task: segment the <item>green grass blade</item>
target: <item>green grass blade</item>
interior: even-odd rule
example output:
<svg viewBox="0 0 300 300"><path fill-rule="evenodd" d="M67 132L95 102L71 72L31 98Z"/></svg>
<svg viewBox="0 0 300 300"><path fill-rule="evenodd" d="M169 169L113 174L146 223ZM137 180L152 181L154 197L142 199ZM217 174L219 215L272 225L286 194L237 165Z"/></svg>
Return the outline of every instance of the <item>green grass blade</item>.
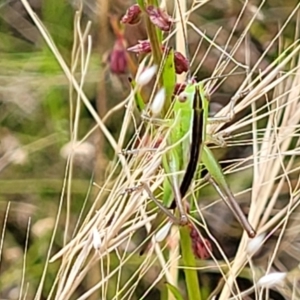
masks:
<svg viewBox="0 0 300 300"><path fill-rule="evenodd" d="M177 300L184 300L184 299L180 293L180 292L177 287L176 287L173 285L169 283L166 283L166 286L167 288L172 294L175 298Z"/></svg>
<svg viewBox="0 0 300 300"><path fill-rule="evenodd" d="M201 300L200 284L198 279L196 259L192 250L192 244L190 236L190 230L188 226L180 227L180 241L182 257L186 284L188 295L188 300Z"/></svg>
<svg viewBox="0 0 300 300"><path fill-rule="evenodd" d="M163 87L165 88L166 96L166 97L163 110L163 116L165 116L169 109L171 104L173 94L176 81L176 77L174 61L174 53L173 49L170 49L167 53L163 53L166 55L163 67L162 74Z"/></svg>

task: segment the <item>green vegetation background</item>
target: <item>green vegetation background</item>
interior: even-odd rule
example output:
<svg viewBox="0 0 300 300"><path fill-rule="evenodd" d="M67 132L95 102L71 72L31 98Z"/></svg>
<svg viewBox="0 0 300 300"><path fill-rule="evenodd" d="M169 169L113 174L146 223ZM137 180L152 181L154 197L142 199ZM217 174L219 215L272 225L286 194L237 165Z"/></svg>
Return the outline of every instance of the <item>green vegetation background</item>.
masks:
<svg viewBox="0 0 300 300"><path fill-rule="evenodd" d="M28 249L26 271L26 281L30 283L28 289L28 299L32 299L39 282L44 266L52 229L57 212L67 160L60 153L61 149L70 139L70 110L68 81L19 1L1 1L0 6L0 206L1 233L9 204L10 206L6 222L4 247L2 253L0 275L0 299L9 295L20 285L21 274L23 267L23 257L26 240ZM95 2L87 1L84 6L82 24L92 19L93 48L84 90L101 116L110 108L128 95L129 89L124 76L112 76L109 72L105 57L111 51L115 38L106 15L101 14L103 7ZM70 2L58 0L31 1L30 3L47 28L66 61L70 66L73 39L75 6ZM105 175L105 167L112 155L104 140L100 148L102 152L97 152L76 162L72 187L71 225L75 226L78 216L90 187L91 179L101 182ZM266 2L262 10L265 16L264 20L256 22L251 33L254 60L276 33L280 22L285 20L297 1L270 0ZM204 27L227 25L230 31L228 21L241 7L238 1L210 1L199 13L199 19ZM96 124L83 106L80 117L79 139L83 136ZM109 12L114 15L121 16L131 2L114 0L110 2ZM65 214L62 213L60 228L56 237L54 250L58 250L63 244L64 222ZM57 264L51 264L48 272L49 276L44 289L44 297L52 286L51 271L55 279ZM108 126L114 135L118 135L118 117L108 120ZM89 140L94 146L98 143L100 131L96 131ZM212 74L212 67L206 63L202 75ZM286 31L286 39L293 39L294 27ZM90 206L94 194L91 190L86 209ZM10 152L17 148L22 150L12 158ZM136 37L142 38L143 31L137 33ZM257 5L260 1L252 1Z"/></svg>

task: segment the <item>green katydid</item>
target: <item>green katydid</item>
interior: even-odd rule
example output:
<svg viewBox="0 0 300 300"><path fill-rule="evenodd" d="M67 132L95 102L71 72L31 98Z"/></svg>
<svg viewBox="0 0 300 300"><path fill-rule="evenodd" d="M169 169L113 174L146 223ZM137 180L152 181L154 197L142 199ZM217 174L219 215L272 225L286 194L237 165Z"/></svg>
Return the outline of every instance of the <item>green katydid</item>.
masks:
<svg viewBox="0 0 300 300"><path fill-rule="evenodd" d="M165 100L169 106L168 112L163 114L165 115L164 120L159 120L159 124L166 124L169 128L167 139L167 145L169 149L163 154L162 163L165 173L170 175L164 180L163 189L163 202L158 201L152 193L150 189L146 184L142 184L152 200L160 207L157 218L152 225L152 231L161 226L163 220L167 214L173 222L179 225L183 225L188 223L188 218L182 201L186 194L194 178L199 162L201 161L210 174L209 181L214 187L221 197L233 212L237 219L250 237L254 237L255 233L236 201L226 181L220 166L207 146L207 139L206 135L209 110L209 102L205 94L204 83L211 79L207 79L198 83L189 83L180 95L174 97L173 101L170 101L174 89L175 83L173 56L173 52L169 51L166 56L162 74L166 95ZM131 85L136 92L135 97L139 111L143 110L145 106L136 87L135 81L131 81ZM178 208L179 214L179 219L167 209ZM155 105L151 102L150 107L151 112ZM226 121L226 118L217 118L219 122L223 120ZM184 175L178 175L185 171Z"/></svg>
<svg viewBox="0 0 300 300"><path fill-rule="evenodd" d="M180 195L182 199L187 192L195 174L199 160L200 159L208 171L210 176L210 181L221 197L233 212L235 216L247 233L249 237L255 237L255 232L249 223L235 199L226 181L221 168L211 151L205 143L207 142L206 133L208 120L209 102L206 96L204 88L204 81L194 84L188 84L183 93L178 96L178 100L174 104L175 115L181 111L182 119L186 124L180 127L188 130L186 131L191 135L190 154L189 161L180 188ZM173 209L176 205L176 202L174 199L169 207ZM186 134L182 129L182 135Z"/></svg>
<svg viewBox="0 0 300 300"><path fill-rule="evenodd" d="M233 212L237 219L246 231L249 237L255 237L255 232L249 223L235 200L233 195L226 181L220 166L214 157L210 149L205 145L206 139L206 128L208 117L209 103L204 90L204 81L197 83L190 83L180 95L175 98L172 108L175 124L168 138L168 144L178 144L174 148L167 152L163 159L163 166L166 172L171 173L186 169L178 192L177 184L178 180L174 180L175 175L169 180L165 182L165 188L170 185L174 195L174 199L170 205L169 201L170 197L165 189L164 192L164 205L172 209L178 206L180 215L180 223L184 225L187 221L181 202L188 190L195 174L199 160L201 160L204 165L207 169L210 175L210 181L222 198ZM190 157L188 163L185 163L186 157ZM182 143L178 143L182 139Z"/></svg>
<svg viewBox="0 0 300 300"><path fill-rule="evenodd" d="M221 197L233 212L235 216L247 233L249 237L254 237L256 233L249 223L235 199L226 181L220 166L214 157L210 149L205 145L206 139L206 127L208 120L209 103L204 90L204 81L197 83L190 83L180 95L176 97L173 103L171 111L172 115L171 121L173 124L167 140L168 145L175 145L164 154L163 159L163 167L166 173L173 174L164 183L164 194L163 205L155 199L153 195L150 196L169 217L171 213L167 211L165 207L173 209L177 206L180 216L178 220L174 215L172 219L175 223L183 225L187 224L188 220L182 201L186 194L193 179L200 159L207 169L210 175L209 181L211 182ZM186 170L180 185L177 173Z"/></svg>

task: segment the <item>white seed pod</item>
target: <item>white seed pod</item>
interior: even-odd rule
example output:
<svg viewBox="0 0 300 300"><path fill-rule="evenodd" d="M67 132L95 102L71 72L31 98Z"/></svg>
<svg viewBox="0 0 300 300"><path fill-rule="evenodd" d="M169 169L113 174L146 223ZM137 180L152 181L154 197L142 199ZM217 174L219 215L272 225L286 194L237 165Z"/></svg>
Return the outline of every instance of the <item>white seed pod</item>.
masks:
<svg viewBox="0 0 300 300"><path fill-rule="evenodd" d="M261 234L252 239L249 239L249 241L247 247L247 252L249 255L252 254L256 253L261 247L263 245L263 241L265 237L265 234Z"/></svg>
<svg viewBox="0 0 300 300"><path fill-rule="evenodd" d="M139 74L137 76L136 81L137 85L141 87L149 83L156 73L157 71L157 65L152 65L154 66L149 67L144 70Z"/></svg>
<svg viewBox="0 0 300 300"><path fill-rule="evenodd" d="M286 272L275 272L266 275L260 278L257 283L257 286L267 288L269 288L273 286L282 282L285 278L287 274Z"/></svg>
<svg viewBox="0 0 300 300"><path fill-rule="evenodd" d="M28 158L28 152L21 148L16 148L12 153L9 159L13 164L17 164L21 165L25 164Z"/></svg>
<svg viewBox="0 0 300 300"><path fill-rule="evenodd" d="M166 96L165 89L163 88L161 88L156 94L151 104L150 109L153 114L154 115L158 115L161 111L163 107L165 100Z"/></svg>
<svg viewBox="0 0 300 300"><path fill-rule="evenodd" d="M67 159L69 155L71 155L73 152L76 156L89 157L94 156L95 154L95 146L92 144L88 142L80 142L78 141L74 142L70 141L62 147L60 151L60 155L64 158Z"/></svg>
<svg viewBox="0 0 300 300"><path fill-rule="evenodd" d="M101 240L100 235L97 229L97 228L94 227L92 230L93 240L93 246L95 250L99 250L101 245Z"/></svg>
<svg viewBox="0 0 300 300"><path fill-rule="evenodd" d="M173 223L169 221L170 222L168 222L161 228L158 231L155 236L155 238L156 242L160 242L164 240L167 236L171 228Z"/></svg>

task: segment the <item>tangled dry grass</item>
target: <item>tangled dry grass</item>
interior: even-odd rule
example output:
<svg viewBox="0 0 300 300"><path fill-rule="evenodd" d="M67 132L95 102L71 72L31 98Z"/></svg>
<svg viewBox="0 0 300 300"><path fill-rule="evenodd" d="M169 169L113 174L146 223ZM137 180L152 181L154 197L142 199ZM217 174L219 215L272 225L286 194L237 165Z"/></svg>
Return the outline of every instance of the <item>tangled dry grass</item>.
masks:
<svg viewBox="0 0 300 300"><path fill-rule="evenodd" d="M217 52L220 59L214 64L213 75L233 73L242 69L246 76L231 77L229 85L234 85L235 92L230 99L236 99L233 112L240 117L227 124L211 124L208 129L209 134L223 137L229 149L244 149L243 154L236 159L228 159L225 169L235 193L247 214L250 223L256 228L258 237L252 242L232 221L230 215L215 195L197 204L200 220L193 220L212 242L213 248L211 259L197 262L197 271L207 280L207 274L217 274L221 279L210 295L210 299L218 295L219 299L247 299L250 295L256 299L269 299L269 283L261 285L260 278L268 274L278 272L285 273L284 277L272 282L272 289L276 290L286 299L296 299L300 297L299 246L299 169L300 142L299 138L300 110L300 56L299 29L296 28L293 40L288 42L281 40L282 34L294 19L299 26L299 3L294 9L260 56L254 62L250 46L247 41L247 36L257 18L263 18L261 11L264 1L258 7L247 2L242 6L232 30L225 43L219 42L219 34L223 29L218 29L212 40L193 23L194 13L208 1L199 1L182 14L189 18L186 23L188 34L197 38L197 49L207 49L199 54L203 58L199 63L195 54L194 69L201 68L202 64ZM93 40L89 34L89 23L82 29L80 10L75 14L74 27L74 45L71 68L67 65L47 31L26 0L21 0L64 72L70 83L72 110L72 143L84 143L91 132L79 139L80 113L82 103L90 113L116 155L107 166L105 180L98 188L88 212L78 216L78 222L71 239L66 235L65 244L58 253L52 254L52 245L59 227L60 215L65 201L71 201L74 152L69 153L61 199L45 266L35 298L42 299L43 286L47 280L49 264L59 261L59 268L48 299L72 299L84 281L92 277L90 288L81 292L77 299L89 299L96 292L104 299L136 299L136 290L144 298L155 289L163 290L163 282L167 281L183 290L180 272L183 267L180 253L178 229L173 227L168 243L155 245L143 258L139 256L140 247L151 237L144 234L144 240L136 236L142 231L149 230L150 222L156 217L157 209L150 205L148 194L141 190L127 194L127 189L141 182L148 182L152 191L159 190L166 175L159 168L162 155L166 150L162 142L156 152L143 151L149 128L137 116L134 109L134 91L125 99L110 110L101 118L92 106L84 91L85 79L87 75ZM117 140L110 132L104 122L120 110L124 111ZM247 24L237 40L233 35L246 13L252 17L246 18ZM265 67L265 58L274 47L278 47L278 56ZM178 13L176 29L169 35L177 34L182 37L184 32ZM133 147L142 149L135 155L124 156L121 151ZM215 116L223 116L230 113L230 103L219 110ZM206 86L214 93L221 87L214 82ZM203 189L203 182L195 182L192 190ZM239 278L248 279L247 288L241 286ZM70 220L66 219L65 228L69 233ZM135 132L128 143L128 133ZM161 135L150 142L156 144ZM80 68L80 76L74 72ZM147 128L143 135L138 134Z"/></svg>

